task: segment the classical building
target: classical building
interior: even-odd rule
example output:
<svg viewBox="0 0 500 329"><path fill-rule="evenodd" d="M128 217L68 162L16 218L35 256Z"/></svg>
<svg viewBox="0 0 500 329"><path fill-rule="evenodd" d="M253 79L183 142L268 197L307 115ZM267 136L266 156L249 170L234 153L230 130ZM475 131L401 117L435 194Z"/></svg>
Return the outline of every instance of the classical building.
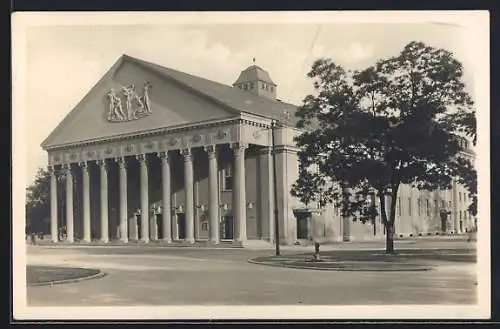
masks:
<svg viewBox="0 0 500 329"><path fill-rule="evenodd" d="M290 244L307 237L303 223L294 216L294 210L304 207L289 192L298 175L297 149L292 139L301 132L294 128L296 106L277 100L277 85L262 67L253 65L242 71L232 87L123 55L55 129L41 145L48 153L49 168L51 172L51 232L54 243L60 241L60 228L65 227L66 242L82 242L119 240L123 242L142 241L162 241L166 243L208 241L213 243L228 242L242 244L258 241L262 243L274 242L274 188L276 188L280 242ZM472 225L466 211L468 201L464 191L457 187L451 191L423 193L402 189L398 202L397 232L414 234L438 231L435 211L441 204L451 209L453 220L447 230L458 232ZM337 209L330 207L323 212L325 239L340 240L383 237L383 230L378 219L372 224L362 224L340 219ZM276 166L276 187L273 182L272 149L274 144Z"/></svg>

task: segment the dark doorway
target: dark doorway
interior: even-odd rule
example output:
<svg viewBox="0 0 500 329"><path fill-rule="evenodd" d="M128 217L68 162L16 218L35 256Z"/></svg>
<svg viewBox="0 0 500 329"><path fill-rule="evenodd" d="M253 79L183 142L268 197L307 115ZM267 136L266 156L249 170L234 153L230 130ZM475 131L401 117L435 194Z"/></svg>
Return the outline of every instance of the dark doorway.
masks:
<svg viewBox="0 0 500 329"><path fill-rule="evenodd" d="M182 240L186 238L186 225L185 214L183 213L178 213L177 216L178 229L178 233L179 239L180 239Z"/></svg>
<svg viewBox="0 0 500 329"><path fill-rule="evenodd" d="M308 221L307 214L299 214L301 215L297 216L297 239L307 239L308 237Z"/></svg>
<svg viewBox="0 0 500 329"><path fill-rule="evenodd" d="M158 230L158 239L160 239L160 240L164 238L163 233L163 227L162 214L157 214L156 217L156 222Z"/></svg>
<svg viewBox="0 0 500 329"><path fill-rule="evenodd" d="M220 235L221 233L221 239L228 240L232 240L234 237L234 220L233 216L223 216L221 222Z"/></svg>
<svg viewBox="0 0 500 329"><path fill-rule="evenodd" d="M141 240L142 238L142 231L141 226L142 228L141 221L142 223L141 217L143 216L139 215L136 215L137 221L137 234L138 240Z"/></svg>

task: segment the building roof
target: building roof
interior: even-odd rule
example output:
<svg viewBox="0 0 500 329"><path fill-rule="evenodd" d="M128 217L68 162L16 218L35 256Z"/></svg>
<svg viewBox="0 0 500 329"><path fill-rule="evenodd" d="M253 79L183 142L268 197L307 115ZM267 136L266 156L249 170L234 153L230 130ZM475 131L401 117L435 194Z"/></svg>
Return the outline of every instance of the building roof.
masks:
<svg viewBox="0 0 500 329"><path fill-rule="evenodd" d="M213 99L223 103L236 110L283 121L285 112L290 113L290 123L295 124L294 114L297 110L297 106L292 104L260 96L217 82L162 66L125 55L123 57L160 73Z"/></svg>
<svg viewBox="0 0 500 329"><path fill-rule="evenodd" d="M259 81L266 82L273 85L273 86L277 86L276 85L272 80L270 77L269 73L260 67L256 65L252 65L246 69L241 72L238 78L234 84L232 85L236 85L238 84L248 82L254 82Z"/></svg>
<svg viewBox="0 0 500 329"><path fill-rule="evenodd" d="M171 127L221 118L235 117L243 112L267 118L285 121L289 126L294 126L297 121L294 114L298 106L246 92L237 88L162 66L126 55L122 55L101 79L92 88L44 141L41 146L46 148L78 142L83 142L100 138L105 138L138 132ZM125 84L134 83L139 89L144 79L158 79L157 83L164 86L160 94L153 85L152 101L158 109L150 116L136 121L117 124L106 121L103 114L106 110L106 105L103 101L105 93L112 88L119 90Z"/></svg>

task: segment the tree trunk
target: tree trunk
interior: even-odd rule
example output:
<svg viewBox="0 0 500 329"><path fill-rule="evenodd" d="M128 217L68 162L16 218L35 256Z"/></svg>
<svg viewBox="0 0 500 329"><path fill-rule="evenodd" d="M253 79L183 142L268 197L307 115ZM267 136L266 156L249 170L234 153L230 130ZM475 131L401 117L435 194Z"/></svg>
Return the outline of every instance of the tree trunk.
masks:
<svg viewBox="0 0 500 329"><path fill-rule="evenodd" d="M386 208L386 198L382 191L379 192L379 197L381 209L382 221L384 225L386 237L386 254L390 254L394 253L394 243L395 221L395 213L397 193L398 191L399 185L393 185L391 194L388 201L388 205Z"/></svg>
<svg viewBox="0 0 500 329"><path fill-rule="evenodd" d="M394 252L394 223L388 223L386 226L386 254L393 254Z"/></svg>

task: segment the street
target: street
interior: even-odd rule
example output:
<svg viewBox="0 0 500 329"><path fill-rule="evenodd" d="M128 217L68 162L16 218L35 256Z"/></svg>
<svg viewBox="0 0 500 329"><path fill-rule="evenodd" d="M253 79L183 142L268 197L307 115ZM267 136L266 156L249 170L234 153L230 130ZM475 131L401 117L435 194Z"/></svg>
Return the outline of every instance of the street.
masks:
<svg viewBox="0 0 500 329"><path fill-rule="evenodd" d="M472 263L445 261L434 262L435 269L424 272L377 272L363 271L353 272L308 270L273 267L247 263L249 258L274 254L272 250L176 248L126 246L122 247L62 247L28 246L27 264L43 265L74 266L98 268L108 274L102 278L48 286L27 287L28 306L93 306L118 305L127 306L150 305L282 305L302 305L433 304L476 304L476 265ZM408 243L396 242L396 248L471 248L472 244L460 241L425 241ZM371 244L347 244L331 246L340 250L351 248L383 248L382 241ZM283 253L311 252L312 248L283 248Z"/></svg>

